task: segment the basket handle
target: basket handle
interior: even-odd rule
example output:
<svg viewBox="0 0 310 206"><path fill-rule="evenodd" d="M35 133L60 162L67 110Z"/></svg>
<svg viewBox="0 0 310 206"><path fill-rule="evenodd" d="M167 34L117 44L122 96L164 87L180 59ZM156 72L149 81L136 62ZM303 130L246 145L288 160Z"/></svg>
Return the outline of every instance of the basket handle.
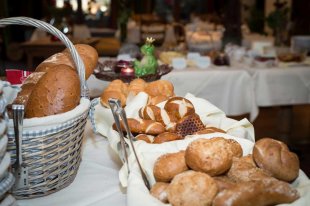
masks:
<svg viewBox="0 0 310 206"><path fill-rule="evenodd" d="M84 97L89 99L89 92L87 84L85 78L85 69L84 64L80 57L71 41L59 30L53 26L43 21L27 17L12 17L10 18L6 18L0 19L0 25L18 25L33 26L37 28L45 31L51 34L52 34L62 41L64 44L69 50L71 54L77 70L80 79L81 87L81 97Z"/></svg>

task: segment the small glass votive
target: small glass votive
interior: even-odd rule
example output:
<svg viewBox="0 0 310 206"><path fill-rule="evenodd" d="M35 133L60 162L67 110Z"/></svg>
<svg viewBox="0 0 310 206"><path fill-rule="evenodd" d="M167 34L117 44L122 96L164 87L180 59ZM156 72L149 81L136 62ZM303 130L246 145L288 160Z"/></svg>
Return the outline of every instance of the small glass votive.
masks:
<svg viewBox="0 0 310 206"><path fill-rule="evenodd" d="M121 74L120 72L121 76L131 77L134 77L135 76L135 72L133 68L129 67L125 67L121 69Z"/></svg>

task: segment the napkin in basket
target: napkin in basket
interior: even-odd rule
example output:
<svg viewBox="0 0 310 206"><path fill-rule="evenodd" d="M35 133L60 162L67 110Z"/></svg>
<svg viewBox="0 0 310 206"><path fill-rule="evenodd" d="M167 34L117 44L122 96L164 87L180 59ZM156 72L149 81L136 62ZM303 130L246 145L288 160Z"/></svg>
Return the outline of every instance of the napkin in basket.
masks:
<svg viewBox="0 0 310 206"><path fill-rule="evenodd" d="M247 139L254 142L255 138L253 125L246 119L239 121L234 120L226 117L224 112L206 100L201 98L196 97L189 93L184 96L193 103L196 112L200 117L204 124L210 126L214 126L224 130L229 134L231 134L240 138ZM118 154L117 146L119 139L118 133L114 130L112 128L114 121L112 113L110 109L103 107L99 102L94 108L95 110L93 119L94 119L93 123L98 133L108 138L111 148ZM148 96L145 92L140 92L138 95L128 98L127 105L125 108L126 113L128 118L137 118L139 117L138 113L139 109L147 104ZM122 184L125 188L127 185L127 168L123 167L120 172L119 176ZM163 108L165 104L165 101L157 105L161 108ZM154 146L153 144L150 144L150 148ZM138 145L140 141L136 142Z"/></svg>
<svg viewBox="0 0 310 206"><path fill-rule="evenodd" d="M221 137L233 139L239 142L242 147L243 151L243 155L246 155L252 153L252 149L255 143L242 138L235 137L227 134L217 133L212 134L196 135L188 136L188 138L183 140L163 143L155 146L142 142L137 143L136 148L143 168L144 168L151 183L154 184L155 180L153 174L153 167L154 163L159 156L166 153L170 152L176 152L180 150L185 149L190 142L199 138L204 138ZM161 202L149 194L149 192L145 186L140 173L136 162L134 162L134 158L132 154L130 157L131 166L131 171L129 175L128 181L127 192L127 206L141 206L145 205L152 206L156 206L171 205L169 204L165 204ZM300 170L299 176L291 185L296 188L301 196L300 198L291 204L282 204L280 205L304 206L308 204L310 200L310 181L306 175Z"/></svg>

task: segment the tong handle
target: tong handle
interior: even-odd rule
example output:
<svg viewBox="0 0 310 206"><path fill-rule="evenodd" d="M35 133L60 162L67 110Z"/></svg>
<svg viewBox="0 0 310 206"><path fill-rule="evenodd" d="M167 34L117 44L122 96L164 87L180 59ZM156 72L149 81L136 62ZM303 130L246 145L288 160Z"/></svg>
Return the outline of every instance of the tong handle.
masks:
<svg viewBox="0 0 310 206"><path fill-rule="evenodd" d="M123 122L127 135L128 135L131 146L140 171L144 182L146 186L150 191L151 187L151 186L144 171L140 162L137 154L133 143L134 139L129 127L125 110L121 107L121 103L120 100L116 99L109 99L109 103L115 104L116 108L115 113L119 116L120 116ZM111 104L110 105L111 107ZM112 110L113 112L113 109ZM114 116L114 113L113 114Z"/></svg>
<svg viewBox="0 0 310 206"><path fill-rule="evenodd" d="M108 100L113 116L115 121L116 127L120 136L120 142L122 151L121 158L124 164L125 163L126 163L128 171L129 174L129 168L128 155L127 151L125 138L123 134L123 132L121 128L121 123L118 112L119 108L121 104L120 100L111 98L111 99Z"/></svg>
<svg viewBox="0 0 310 206"><path fill-rule="evenodd" d="M16 153L16 160L15 165L14 165L16 169L20 167L23 163L22 154L22 133L23 127L24 109L24 105L18 105L14 104L13 106L12 104L13 116L13 120L15 137Z"/></svg>

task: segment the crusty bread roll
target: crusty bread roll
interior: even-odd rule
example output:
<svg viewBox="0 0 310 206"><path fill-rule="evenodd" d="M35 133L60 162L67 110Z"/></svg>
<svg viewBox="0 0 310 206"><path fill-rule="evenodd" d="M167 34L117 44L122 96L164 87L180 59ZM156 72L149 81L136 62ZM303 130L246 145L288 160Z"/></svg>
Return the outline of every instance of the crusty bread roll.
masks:
<svg viewBox="0 0 310 206"><path fill-rule="evenodd" d="M225 175L221 175L219 176L215 176L213 177L218 187L219 191L219 192L223 190L229 189L235 187L237 183L232 180Z"/></svg>
<svg viewBox="0 0 310 206"><path fill-rule="evenodd" d="M121 103L121 105L123 108L126 104L126 97L122 92L118 91L106 91L106 90L101 94L100 99L100 103L104 106L109 108L110 107L108 101L110 98L119 99Z"/></svg>
<svg viewBox="0 0 310 206"><path fill-rule="evenodd" d="M128 88L128 93L133 93L135 95L139 93L139 92L143 92L144 91L147 84L143 79L139 78L132 80L129 85Z"/></svg>
<svg viewBox="0 0 310 206"><path fill-rule="evenodd" d="M153 143L154 139L154 136L145 134L138 134L135 138L138 140L142 140L148 143Z"/></svg>
<svg viewBox="0 0 310 206"><path fill-rule="evenodd" d="M54 67L54 66L62 64L66 65L72 68L76 68L75 64L70 53L68 49L67 49L60 53L57 53L48 58L38 65L35 71L38 72L45 72L52 68L53 67L54 69L59 67ZM74 45L82 60L84 64L85 68L85 78L88 79L88 78L93 72L97 64L98 60L98 54L96 50L92 47L88 45L84 44L76 44L78 45Z"/></svg>
<svg viewBox="0 0 310 206"><path fill-rule="evenodd" d="M168 113L167 112L165 109L162 109L154 105L148 105L141 108L140 108L139 112L139 116L143 119L152 120L159 122L166 126L166 129L169 131L174 131L175 129L177 118L172 115Z"/></svg>
<svg viewBox="0 0 310 206"><path fill-rule="evenodd" d="M164 182L158 182L156 183L152 186L152 187L150 191L150 194L161 201L161 202L166 203L168 203L167 192L167 188L169 184Z"/></svg>
<svg viewBox="0 0 310 206"><path fill-rule="evenodd" d="M143 119L154 120L160 122L162 118L161 117L161 109L158 107L154 105L149 105L145 106L139 109L139 116Z"/></svg>
<svg viewBox="0 0 310 206"><path fill-rule="evenodd" d="M245 182L236 184L232 187L230 187L219 192L213 201L213 206L249 206L249 205L253 206L276 205L286 203L290 203L294 201L299 198L299 196L296 190L291 188L287 183L278 181L252 181L250 182Z"/></svg>
<svg viewBox="0 0 310 206"><path fill-rule="evenodd" d="M153 120L145 120L139 119L129 118L127 119L129 128L132 133L140 134L157 135L162 133L165 132L165 127L160 123ZM125 126L124 128L123 123L121 120L121 127L122 131L125 131ZM115 123L112 125L115 130L116 128Z"/></svg>
<svg viewBox="0 0 310 206"><path fill-rule="evenodd" d="M153 97L162 95L167 97L171 97L174 96L174 88L172 83L166 80L159 80L152 82L148 83L146 87L145 88L145 92L149 95Z"/></svg>
<svg viewBox="0 0 310 206"><path fill-rule="evenodd" d="M162 95L157 95L159 96L150 97L148 103L148 105L156 105L169 99L169 97Z"/></svg>
<svg viewBox="0 0 310 206"><path fill-rule="evenodd" d="M232 180L236 182L242 182L247 181L245 182L256 180L260 180L264 178L268 178L272 176L267 172L257 167L256 166L252 157L252 155L248 155L240 158L236 158L236 157L233 158L233 162L231 167L227 173L227 176Z"/></svg>
<svg viewBox="0 0 310 206"><path fill-rule="evenodd" d="M212 176L223 174L225 172L231 167L232 163L231 149L229 143L223 138L214 138L210 139L198 139L190 143L187 148L185 154L186 163L192 170L204 172Z"/></svg>
<svg viewBox="0 0 310 206"><path fill-rule="evenodd" d="M172 153L168 153L161 156L157 159L154 165L153 172L155 178L157 182L170 182L173 178L175 176L187 170L188 170L188 168L185 162L184 151L179 151L181 152Z"/></svg>
<svg viewBox="0 0 310 206"><path fill-rule="evenodd" d="M196 133L196 132L204 129L205 127L199 116L195 113L194 113L184 117L177 122L175 132L181 136L183 137Z"/></svg>
<svg viewBox="0 0 310 206"><path fill-rule="evenodd" d="M241 146L236 140L232 139L225 139L227 143L228 142L230 146L231 156L234 157L242 157L243 155L243 150Z"/></svg>
<svg viewBox="0 0 310 206"><path fill-rule="evenodd" d="M186 171L174 177L167 189L168 199L169 203L175 206L211 206L212 202L218 191L217 186L213 178L211 178L208 174L194 171Z"/></svg>
<svg viewBox="0 0 310 206"><path fill-rule="evenodd" d="M65 65L56 65L57 69L52 68L45 73L39 80L33 89L29 97L25 111L25 118L42 117L57 114L63 113L72 110L79 104L81 91L80 90L80 82L77 73L72 70L69 66Z"/></svg>
<svg viewBox="0 0 310 206"><path fill-rule="evenodd" d="M111 98L119 99L121 101L121 105L123 108L126 104L127 95L128 91L128 85L122 81L118 79L115 80L114 79L102 93L100 97L100 101L102 105L109 108L110 107L108 101Z"/></svg>
<svg viewBox="0 0 310 206"><path fill-rule="evenodd" d="M183 138L179 135L175 133L169 132L166 132L162 133L156 136L154 139L153 143L155 144L159 144L165 142L177 140L181 139Z"/></svg>
<svg viewBox="0 0 310 206"><path fill-rule="evenodd" d="M182 97L171 97L166 103L164 107L165 110L169 113L173 115L177 118L180 119L188 115L193 114L195 113L195 109L192 103L188 100Z"/></svg>
<svg viewBox="0 0 310 206"><path fill-rule="evenodd" d="M294 153L290 152L289 148L282 142L274 139L268 138L263 138L256 142L253 149L253 157L257 165L261 168L271 173L273 177L285 181L292 181L298 177L299 171L299 161L298 156Z"/></svg>
<svg viewBox="0 0 310 206"><path fill-rule="evenodd" d="M215 127L206 127L206 128L195 133L196 134L208 134L217 132L222 133L227 133L223 130Z"/></svg>
<svg viewBox="0 0 310 206"><path fill-rule="evenodd" d="M105 90L106 91L118 91L122 93L126 96L127 96L128 92L128 85L121 80L119 79L115 79L117 80L113 80L108 86Z"/></svg>

